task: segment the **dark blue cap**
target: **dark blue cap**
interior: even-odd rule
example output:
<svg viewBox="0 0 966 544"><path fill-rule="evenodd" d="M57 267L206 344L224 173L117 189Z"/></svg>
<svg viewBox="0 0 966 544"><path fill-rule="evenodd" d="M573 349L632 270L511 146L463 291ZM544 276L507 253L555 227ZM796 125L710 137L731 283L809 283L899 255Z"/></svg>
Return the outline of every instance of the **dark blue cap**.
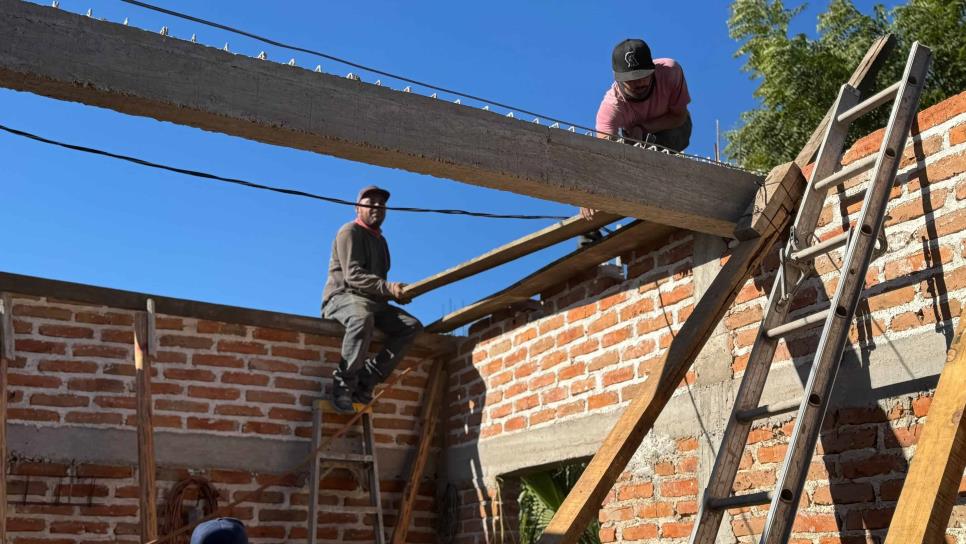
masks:
<svg viewBox="0 0 966 544"><path fill-rule="evenodd" d="M194 529L191 537L190 544L248 544L247 536L243 525L239 520L232 518L218 518L218 519L207 521L200 524Z"/></svg>

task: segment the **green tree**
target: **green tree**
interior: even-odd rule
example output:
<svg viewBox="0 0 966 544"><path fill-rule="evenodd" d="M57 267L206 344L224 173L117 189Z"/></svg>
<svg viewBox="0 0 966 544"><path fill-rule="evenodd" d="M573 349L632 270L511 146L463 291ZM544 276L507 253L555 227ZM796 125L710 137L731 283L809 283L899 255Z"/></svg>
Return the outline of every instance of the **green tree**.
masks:
<svg viewBox="0 0 966 544"><path fill-rule="evenodd" d="M803 11L804 3L787 8L782 0L734 0L728 24L731 36L740 44L735 56L745 58L743 70L760 83L755 93L759 107L741 114L739 127L727 133L726 156L745 167L765 170L794 158L834 101L842 84L846 82L874 40L884 33L894 33L897 46L880 72L874 90L900 79L910 45L917 40L932 48L934 55L932 66L920 107L925 108L966 89L966 0L913 0L889 10L878 4L869 14L861 13L850 0L831 0L826 11L818 17L816 38L789 34L790 23ZM863 135L883 126L888 116L888 108L880 108L875 115L864 116L852 126L852 138Z"/></svg>
<svg viewBox="0 0 966 544"><path fill-rule="evenodd" d="M540 472L521 477L521 492L518 499L519 507L519 523L521 544L536 544L555 513L577 481L587 464L581 463ZM599 523L595 520L584 532L579 540L579 544L600 544L599 533Z"/></svg>

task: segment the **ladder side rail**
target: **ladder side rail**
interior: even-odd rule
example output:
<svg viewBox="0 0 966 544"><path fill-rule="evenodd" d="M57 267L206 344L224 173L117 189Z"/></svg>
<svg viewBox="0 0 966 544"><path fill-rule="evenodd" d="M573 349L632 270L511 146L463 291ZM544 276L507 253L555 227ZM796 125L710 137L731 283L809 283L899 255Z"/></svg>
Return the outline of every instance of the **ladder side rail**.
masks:
<svg viewBox="0 0 966 544"><path fill-rule="evenodd" d="M723 435L707 485L701 499L698 514L689 540L689 544L714 544L726 510L713 507L710 501L730 496L739 465L743 454L752 422L739 422L734 415L739 410L757 408L767 376L779 339L766 336L767 327L760 327L734 403L734 407ZM763 324L778 324L784 320L790 304L778 304L784 279L784 268L780 268L772 287L771 295Z"/></svg>
<svg viewBox="0 0 966 544"><path fill-rule="evenodd" d="M840 159L850 124L837 121L840 114L855 106L859 101L859 92L852 86L846 84L841 87L835 111L819 153L794 222L794 233L795 249L806 249L812 242L811 237L817 225L819 216L825 203L828 187L815 190L818 183L841 169Z"/></svg>
<svg viewBox="0 0 966 544"><path fill-rule="evenodd" d="M710 507L709 499L722 499L730 496L736 475L749 433L753 422L739 422L734 415L739 411L757 409L778 342L781 338L768 336L767 331L784 323L791 304L792 293L788 289L795 289L805 272L799 267L780 266L773 283L767 309L757 336L725 431L699 509L689 542L693 544L714 544L724 515L724 509ZM849 85L843 85L833 108L833 120L826 129L826 135L819 152L817 164L813 171L803 197L803 204L809 200L823 201L811 188L817 180L822 179L822 174L833 170L840 154L846 132L834 119L842 112L854 106L858 101L858 96ZM790 252L794 241L789 239L786 252Z"/></svg>
<svg viewBox="0 0 966 544"><path fill-rule="evenodd" d="M761 544L783 544L788 541L809 466L828 404L831 390L848 338L848 332L864 287L864 279L871 259L876 237L882 226L890 192L898 169L899 159L914 118L931 56L929 49L915 41L904 73L899 97L892 110L872 180L859 216L855 235L851 237L843 266L843 274L832 302L832 309L820 339L806 388L805 401L800 409L779 481L778 491L772 501Z"/></svg>
<svg viewBox="0 0 966 544"><path fill-rule="evenodd" d="M372 413L370 409L362 417L364 436L364 444L365 452L372 457L369 467L370 492L371 504L375 510L375 517L373 530L376 544L385 544L385 529L384 525L379 476L379 472L372 420Z"/></svg>
<svg viewBox="0 0 966 544"><path fill-rule="evenodd" d="M309 508L308 531L307 544L316 544L318 527L320 483L320 458L318 451L322 438L322 409L316 401L313 405L313 431L311 445L312 451L317 452L310 467L309 490Z"/></svg>

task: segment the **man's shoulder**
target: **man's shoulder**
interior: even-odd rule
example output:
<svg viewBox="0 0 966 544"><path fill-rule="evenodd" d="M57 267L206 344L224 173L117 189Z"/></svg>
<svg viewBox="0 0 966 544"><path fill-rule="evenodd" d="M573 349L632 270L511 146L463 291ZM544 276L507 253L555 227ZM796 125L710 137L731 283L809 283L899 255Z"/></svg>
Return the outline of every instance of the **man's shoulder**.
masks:
<svg viewBox="0 0 966 544"><path fill-rule="evenodd" d="M681 66L676 60L669 58L658 58L653 61L655 65L655 72L659 74L674 74L683 73L683 70Z"/></svg>
<svg viewBox="0 0 966 544"><path fill-rule="evenodd" d="M342 225L337 232L336 237L352 236L357 234L361 232L362 228L357 224L353 220Z"/></svg>

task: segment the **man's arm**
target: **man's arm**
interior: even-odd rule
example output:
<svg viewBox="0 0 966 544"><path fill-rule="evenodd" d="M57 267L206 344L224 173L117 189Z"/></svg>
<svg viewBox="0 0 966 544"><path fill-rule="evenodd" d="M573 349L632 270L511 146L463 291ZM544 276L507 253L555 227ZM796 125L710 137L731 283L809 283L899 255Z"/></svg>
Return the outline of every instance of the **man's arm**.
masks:
<svg viewBox="0 0 966 544"><path fill-rule="evenodd" d="M382 297L395 298L390 283L369 271L363 266L364 258L364 251L362 238L364 234L355 229L343 229L337 234L336 243L337 254L344 276L347 285L353 289L364 293Z"/></svg>
<svg viewBox="0 0 966 544"><path fill-rule="evenodd" d="M686 106L683 110L677 111L669 111L667 114L648 121L644 127L646 133L655 133L679 127L686 122L689 112Z"/></svg>

